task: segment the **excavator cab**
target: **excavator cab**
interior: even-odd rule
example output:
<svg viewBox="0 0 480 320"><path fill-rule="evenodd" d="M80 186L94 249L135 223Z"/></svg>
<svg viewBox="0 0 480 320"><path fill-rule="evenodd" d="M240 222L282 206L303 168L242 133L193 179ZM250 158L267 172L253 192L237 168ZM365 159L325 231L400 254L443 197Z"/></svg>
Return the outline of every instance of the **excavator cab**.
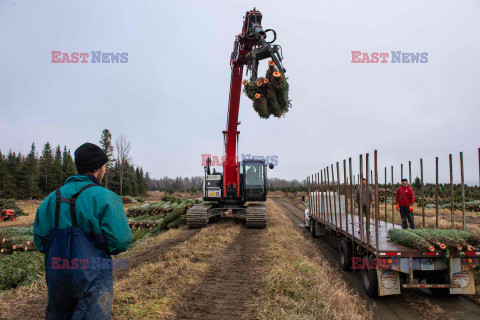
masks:
<svg viewBox="0 0 480 320"><path fill-rule="evenodd" d="M242 161L241 167L243 172L241 175L241 195L245 201L265 201L267 192L267 172L266 165L264 160L250 159L246 159Z"/></svg>

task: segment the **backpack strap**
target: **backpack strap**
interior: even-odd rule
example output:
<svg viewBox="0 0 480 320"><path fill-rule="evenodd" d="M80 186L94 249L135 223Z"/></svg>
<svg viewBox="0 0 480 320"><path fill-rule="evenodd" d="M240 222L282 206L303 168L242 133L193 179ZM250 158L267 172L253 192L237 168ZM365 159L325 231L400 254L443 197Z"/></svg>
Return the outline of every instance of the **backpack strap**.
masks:
<svg viewBox="0 0 480 320"><path fill-rule="evenodd" d="M66 198L62 197L61 198L60 189L56 189L56 198L55 221L55 228L58 228L59 224L59 219L60 203L62 202L69 203L70 205L70 212L71 216L72 226L76 227L77 225L77 220L75 207L78 196L85 190L98 185L94 183L87 185L83 187L76 193L70 198Z"/></svg>
<svg viewBox="0 0 480 320"><path fill-rule="evenodd" d="M58 228L59 223L59 219L60 203L61 202L60 200L61 198L60 189L58 189L54 192L56 193L56 198L55 215L55 228Z"/></svg>

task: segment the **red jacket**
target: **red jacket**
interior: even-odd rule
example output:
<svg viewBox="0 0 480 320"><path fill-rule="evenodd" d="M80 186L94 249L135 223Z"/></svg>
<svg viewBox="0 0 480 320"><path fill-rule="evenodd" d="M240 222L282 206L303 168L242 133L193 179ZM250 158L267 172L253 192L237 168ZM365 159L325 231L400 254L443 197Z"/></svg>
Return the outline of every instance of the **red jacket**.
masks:
<svg viewBox="0 0 480 320"><path fill-rule="evenodd" d="M409 206L414 204L415 199L413 189L408 185L405 187L402 186L397 189L396 194L396 203L400 206Z"/></svg>

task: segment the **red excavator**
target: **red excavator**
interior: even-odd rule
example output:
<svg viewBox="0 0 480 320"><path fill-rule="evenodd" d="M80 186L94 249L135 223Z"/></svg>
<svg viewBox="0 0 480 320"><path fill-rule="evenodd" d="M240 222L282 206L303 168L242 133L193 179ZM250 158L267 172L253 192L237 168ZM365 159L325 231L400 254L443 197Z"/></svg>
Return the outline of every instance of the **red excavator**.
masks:
<svg viewBox="0 0 480 320"><path fill-rule="evenodd" d="M207 202L196 204L187 211L187 225L191 228L200 228L206 226L210 218L221 215L230 209L232 214L245 216L247 228L266 228L266 207L265 203L267 192L267 166L265 160L249 159L238 161L237 154L239 130L237 132L239 108L244 65L251 74L251 80L257 78L259 60L270 59L274 62L276 67L283 75L285 71L281 62L283 59L281 46L272 44L276 39L276 32L271 29L264 30L261 23L262 14L254 8L245 15L241 34L236 36L230 62L231 68L231 78L228 109L227 127L223 133L225 149L225 155L223 163L223 173L210 170L211 159L207 159L207 165L204 169L203 200ZM266 41L268 32L274 37L271 41ZM269 168L273 170L273 164L269 163Z"/></svg>

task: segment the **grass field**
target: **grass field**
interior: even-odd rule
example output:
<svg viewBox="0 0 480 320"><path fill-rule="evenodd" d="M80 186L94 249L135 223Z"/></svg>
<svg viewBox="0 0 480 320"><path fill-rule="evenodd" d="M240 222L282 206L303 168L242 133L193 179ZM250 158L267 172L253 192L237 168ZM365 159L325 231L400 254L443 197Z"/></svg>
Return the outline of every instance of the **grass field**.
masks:
<svg viewBox="0 0 480 320"><path fill-rule="evenodd" d="M341 319L374 319L375 315L363 296L358 294L323 255L319 249L287 215L285 211L272 200L267 200L268 224L265 230L246 229L243 222L232 219L226 219L210 224L207 228L190 230L186 226L169 230L154 236L145 228L134 232L135 244L114 259L128 259L128 270L114 270L114 284L113 319ZM28 252L23 256L0 257L0 272L23 269L16 279L12 273L4 279L14 283L0 293L0 319L17 319L22 318L43 319L46 302L46 288L42 266L43 256L38 253ZM35 203L21 203L29 214L26 218L35 213ZM299 195L288 199L300 208L304 209ZM427 209L427 220L428 226L435 222L432 210ZM156 194L144 200L151 202L160 201L162 194ZM441 224L448 224L449 214L442 213ZM284 197L282 193L275 192L272 197ZM30 269L26 265L38 267Z"/></svg>

